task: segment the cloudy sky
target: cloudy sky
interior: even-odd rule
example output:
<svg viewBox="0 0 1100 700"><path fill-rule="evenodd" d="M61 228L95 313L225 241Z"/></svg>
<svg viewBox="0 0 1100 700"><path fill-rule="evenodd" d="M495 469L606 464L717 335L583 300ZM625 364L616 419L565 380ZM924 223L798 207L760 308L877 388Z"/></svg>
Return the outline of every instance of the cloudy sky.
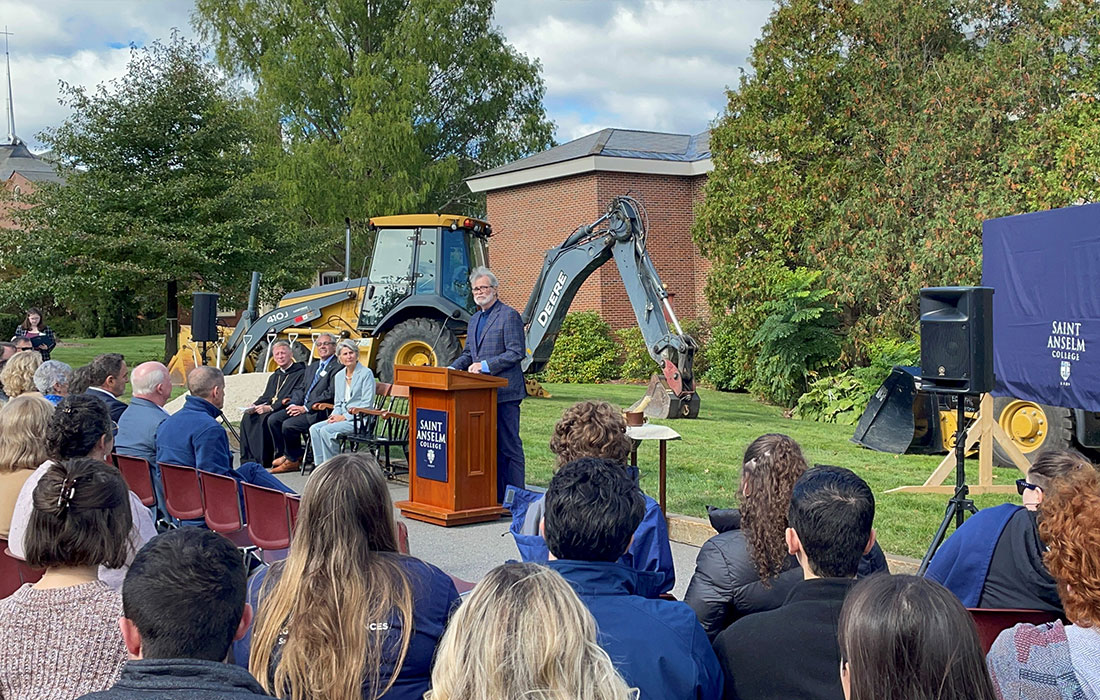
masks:
<svg viewBox="0 0 1100 700"><path fill-rule="evenodd" d="M773 0L498 0L495 19L508 39L522 52L541 61L546 88L545 107L557 127L556 139L561 143L609 126L696 134L709 126L725 106L724 88L736 85L752 45L773 9ZM58 103L58 81L91 86L124 74L131 43L140 45L168 36L174 26L187 36L196 36L190 25L191 0L0 0L0 22L11 34L9 38L17 134L36 150L42 147L36 136L42 129L61 123L69 112Z"/></svg>

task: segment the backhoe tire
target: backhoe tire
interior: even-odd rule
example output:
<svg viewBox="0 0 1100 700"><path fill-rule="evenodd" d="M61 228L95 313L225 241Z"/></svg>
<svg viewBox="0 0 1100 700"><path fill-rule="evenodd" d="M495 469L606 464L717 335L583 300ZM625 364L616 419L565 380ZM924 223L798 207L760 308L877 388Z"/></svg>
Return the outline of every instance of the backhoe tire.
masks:
<svg viewBox="0 0 1100 700"><path fill-rule="evenodd" d="M994 420L998 422L1028 460L1033 463L1042 451L1053 449L1069 449L1073 444L1073 421L1070 409L1045 405L1009 397L994 397ZM1003 467L1016 467L999 443L994 441L994 464Z"/></svg>
<svg viewBox="0 0 1100 700"><path fill-rule="evenodd" d="M447 366L460 354L461 348L457 338L449 329L443 331L441 322L425 318L414 318L398 324L384 334L380 342L376 367L379 381L390 383L393 381L395 364L412 365Z"/></svg>

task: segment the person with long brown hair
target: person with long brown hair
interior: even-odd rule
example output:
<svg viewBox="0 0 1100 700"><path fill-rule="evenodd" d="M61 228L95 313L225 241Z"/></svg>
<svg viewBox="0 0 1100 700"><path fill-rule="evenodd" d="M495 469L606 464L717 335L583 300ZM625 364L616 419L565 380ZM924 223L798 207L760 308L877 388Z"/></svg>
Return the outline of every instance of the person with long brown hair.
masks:
<svg viewBox="0 0 1100 700"><path fill-rule="evenodd" d="M532 563L507 563L492 570L472 591L468 599L455 614L441 642L432 675L432 689L425 696L425 700L499 700L515 698L538 698L542 700L631 700L637 697L618 673L607 653L598 645L595 619L567 582L554 570Z"/></svg>
<svg viewBox="0 0 1100 700"><path fill-rule="evenodd" d="M306 485L288 557L252 579L250 596L257 613L250 635L234 646L237 662L247 659L248 668L268 693L292 700L360 700L421 698L429 686L431 661L459 595L450 577L432 565L398 552L397 529L387 483L374 457L360 453L337 455L317 468Z"/></svg>
<svg viewBox="0 0 1100 700"><path fill-rule="evenodd" d="M998 697L1037 697L1028 695L995 695L985 663L973 619L955 596L940 584L918 576L882 574L870 577L856 584L848 593L841 611L838 633L840 653L840 681L846 700L926 700L937 699L994 700Z"/></svg>
<svg viewBox="0 0 1100 700"><path fill-rule="evenodd" d="M718 533L703 544L697 557L696 568L684 599L695 611L711 639L742 616L779 607L803 575L796 558L788 553L785 537L791 494L795 483L808 467L800 447L791 437L781 434L765 434L754 440L745 451L737 494L740 508L732 511L711 511L711 521ZM860 576L886 569L885 557L877 543L860 564Z"/></svg>
<svg viewBox="0 0 1100 700"><path fill-rule="evenodd" d="M39 466L48 459L48 451L43 436L54 408L48 401L38 395L24 395L14 399L0 409L0 537L7 539L17 498L24 484Z"/></svg>
<svg viewBox="0 0 1100 700"><path fill-rule="evenodd" d="M31 308L27 310L24 321L17 327L12 340L23 338L30 340L32 344L32 348L39 353L44 361L50 359L51 351L56 347L56 340L54 332L46 325L42 310L35 308Z"/></svg>
<svg viewBox="0 0 1100 700"><path fill-rule="evenodd" d="M999 698L1062 698L1069 700L1100 698L1100 476L1094 468L1077 471L1054 484L1047 492L1039 516L1039 532L1048 549L1044 556L1045 565L1056 582L1066 616L1072 624L1064 625L1060 620L1040 625L1020 624L999 634L986 659Z"/></svg>
<svg viewBox="0 0 1100 700"><path fill-rule="evenodd" d="M121 595L98 579L98 566L120 568L133 554L128 537L132 525L127 487L117 469L95 459L80 458L52 464L33 490L33 510L26 540L26 562L32 567L46 570L39 582L24 585L0 604L0 697L10 700L69 699L110 687L117 678L127 656L118 624L122 609Z"/></svg>
<svg viewBox="0 0 1100 700"><path fill-rule="evenodd" d="M555 471L565 464L586 457L609 459L626 466L632 449L632 442L626 433L627 428L623 412L606 401L587 400L575 404L565 410L554 428L549 445L550 450L555 456ZM618 562L640 572L652 573L651 595L655 596L671 591L675 584L675 567L668 536L666 519L658 503L651 497L645 496L646 508L644 517L634 534L629 547ZM506 504L513 516L510 530L523 561L545 563L550 555L541 530L545 505L542 494L510 486ZM634 479L638 478L637 468L628 468Z"/></svg>

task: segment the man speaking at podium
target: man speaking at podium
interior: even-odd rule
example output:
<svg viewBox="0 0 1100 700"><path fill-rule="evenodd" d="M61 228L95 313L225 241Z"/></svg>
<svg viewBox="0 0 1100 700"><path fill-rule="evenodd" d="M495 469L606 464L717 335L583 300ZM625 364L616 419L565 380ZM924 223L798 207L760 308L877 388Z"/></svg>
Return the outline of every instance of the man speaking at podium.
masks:
<svg viewBox="0 0 1100 700"><path fill-rule="evenodd" d="M461 355L451 364L450 368L476 373L490 374L508 380L508 385L497 391L497 501L502 502L506 486L510 484L521 488L525 487L525 461L519 432L520 422L520 404L525 395L525 386L520 363L524 355L525 336L521 316L517 311L498 300L498 279L487 267L475 267L470 276L473 298L479 309L470 319L465 346Z"/></svg>

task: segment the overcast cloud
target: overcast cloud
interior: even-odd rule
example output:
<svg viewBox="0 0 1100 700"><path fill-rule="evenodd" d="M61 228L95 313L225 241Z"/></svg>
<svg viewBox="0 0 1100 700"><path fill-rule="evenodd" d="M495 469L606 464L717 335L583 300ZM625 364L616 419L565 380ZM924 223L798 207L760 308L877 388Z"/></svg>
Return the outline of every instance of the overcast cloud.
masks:
<svg viewBox="0 0 1100 700"><path fill-rule="evenodd" d="M773 9L773 0L498 0L495 19L510 42L521 52L540 61L546 85L545 108L557 127L556 139L561 143L607 127L696 133L707 128L725 107L725 88L736 85L752 45ZM194 5L188 0L5 0L0 5L0 20L9 30L17 134L36 150L41 150L38 132L63 122L69 111L58 103L58 81L91 87L124 74L131 42L140 46L158 38L167 38L174 26L186 36L196 36L188 21Z"/></svg>

